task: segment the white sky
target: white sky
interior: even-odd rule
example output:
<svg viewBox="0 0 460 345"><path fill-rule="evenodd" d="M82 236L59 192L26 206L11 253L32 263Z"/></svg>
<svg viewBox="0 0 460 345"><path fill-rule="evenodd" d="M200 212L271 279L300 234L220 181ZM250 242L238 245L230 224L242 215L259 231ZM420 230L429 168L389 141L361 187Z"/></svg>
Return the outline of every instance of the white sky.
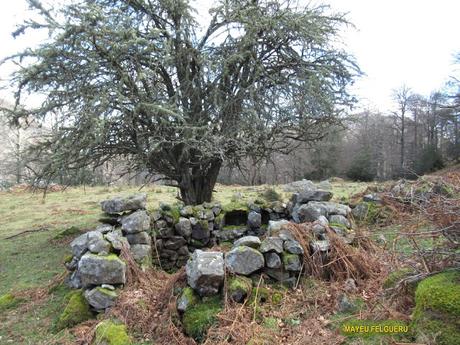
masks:
<svg viewBox="0 0 460 345"><path fill-rule="evenodd" d="M338 11L348 13L348 18L357 28L347 28L343 34L343 40L349 51L355 55L358 64L366 75L358 80L352 90L359 98L361 107L369 107L387 111L392 107L391 98L392 90L404 84L416 92L427 95L433 90L441 88L453 73L453 54L460 51L460 29L458 18L460 11L460 1L455 0L317 0L313 3L327 2ZM25 0L0 0L1 5L0 20L0 59L25 47L34 45L41 39L40 35L30 35L14 40L11 35L15 25L27 17ZM206 0L192 0L192 4L199 10L202 23L207 21L207 10L213 2ZM7 99L12 97L3 91L0 96ZM0 73L0 77L5 78L5 67Z"/></svg>

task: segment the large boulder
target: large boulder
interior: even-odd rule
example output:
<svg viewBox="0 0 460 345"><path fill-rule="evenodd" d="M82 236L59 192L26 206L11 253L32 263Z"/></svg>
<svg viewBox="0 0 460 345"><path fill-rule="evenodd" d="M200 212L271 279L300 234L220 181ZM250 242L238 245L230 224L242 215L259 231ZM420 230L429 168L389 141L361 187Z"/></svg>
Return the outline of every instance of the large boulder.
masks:
<svg viewBox="0 0 460 345"><path fill-rule="evenodd" d="M310 222L314 222L322 216L327 216L327 209L319 203L315 204L313 202L307 203L309 204L298 205L294 208L292 216L295 222L299 223Z"/></svg>
<svg viewBox="0 0 460 345"><path fill-rule="evenodd" d="M125 284L126 280L126 264L114 254L102 256L90 253L86 253L81 258L78 264L78 273L82 286L86 287L91 285L112 284Z"/></svg>
<svg viewBox="0 0 460 345"><path fill-rule="evenodd" d="M150 218L145 210L140 210L128 215L121 218L122 229L124 233L128 234L139 233L137 232L148 231L150 228Z"/></svg>
<svg viewBox="0 0 460 345"><path fill-rule="evenodd" d="M186 264L187 283L201 296L207 296L217 294L223 283L225 275L223 253L217 252L205 252L198 249L193 254Z"/></svg>
<svg viewBox="0 0 460 345"><path fill-rule="evenodd" d="M129 211L133 211L146 208L146 202L147 196L145 193L141 193L124 198L118 197L111 199L102 201L101 204L102 211L109 214L115 214L124 212Z"/></svg>
<svg viewBox="0 0 460 345"><path fill-rule="evenodd" d="M329 201L332 197L332 193L328 191L318 190L307 190L309 191L305 191L298 193L297 198L297 203L303 204L307 203L311 201Z"/></svg>
<svg viewBox="0 0 460 345"><path fill-rule="evenodd" d="M234 248L226 254L225 261L226 265L230 271L236 274L249 275L254 272L260 269L264 266L264 256L260 252L253 248L245 246L239 246Z"/></svg>
<svg viewBox="0 0 460 345"><path fill-rule="evenodd" d="M109 289L100 287L97 287L90 290L86 290L84 294L85 297L90 306L97 310L103 310L108 308L114 305L117 298L117 293Z"/></svg>

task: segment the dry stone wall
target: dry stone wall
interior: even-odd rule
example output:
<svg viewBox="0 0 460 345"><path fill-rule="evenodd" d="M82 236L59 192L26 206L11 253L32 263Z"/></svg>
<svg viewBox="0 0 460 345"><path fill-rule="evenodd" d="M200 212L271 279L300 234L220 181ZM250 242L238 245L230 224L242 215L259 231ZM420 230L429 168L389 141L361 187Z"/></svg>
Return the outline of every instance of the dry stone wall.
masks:
<svg viewBox="0 0 460 345"><path fill-rule="evenodd" d="M234 202L227 205L216 203L207 203L197 206L175 206L163 205L151 214L146 210L147 194L139 194L124 198L119 197L100 202L104 216L100 219L102 224L95 229L76 238L71 242L72 258L65 263L69 273L67 281L69 286L84 290L84 296L95 311L102 311L113 306L117 297L117 291L126 284L126 263L119 257L123 248L130 250L135 261L142 267L149 267L154 261L164 269L171 270L186 266L188 284L200 297L215 294L221 289L226 271L243 278L262 273L274 280L289 286L294 285L300 272L304 249L285 227L290 222L312 222L313 239L310 244L309 254L319 251L326 256L329 249L326 227L332 228L347 243L353 241L350 216L351 210L348 206L331 202L332 192L307 188L294 194L288 203L257 201L250 203ZM226 252L208 250L217 244L222 248L229 248ZM235 294L235 300L243 299L245 295L239 292Z"/></svg>

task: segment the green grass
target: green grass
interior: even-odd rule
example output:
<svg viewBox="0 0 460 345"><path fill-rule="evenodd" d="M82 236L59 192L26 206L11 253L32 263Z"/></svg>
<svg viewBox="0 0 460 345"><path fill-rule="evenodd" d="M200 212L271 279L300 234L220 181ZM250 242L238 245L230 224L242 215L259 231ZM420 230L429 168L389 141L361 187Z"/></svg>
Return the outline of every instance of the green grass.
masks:
<svg viewBox="0 0 460 345"><path fill-rule="evenodd" d="M102 187L69 188L62 192L49 193L44 200L42 193L20 192L0 192L0 296L10 292L16 292L27 289L46 286L54 277L64 271L63 262L70 251L68 245L72 238L78 235L78 231L64 231L72 227L85 231L92 229L98 224L98 219L101 214L99 202L110 197L127 195L139 192L138 187L127 186L117 187ZM51 330L52 325L65 306L63 289L59 288L47 297L44 302L28 309L30 301L25 301L6 310L0 316L0 343L23 344L47 344L57 339L73 339L66 329L54 335ZM256 200L269 186L259 186L253 187L216 185L214 199L223 204L231 202L236 194L241 194L242 201ZM148 196L148 210L158 209L160 202L171 204L176 202L177 189L169 187L155 186L142 189ZM333 192L340 198L348 198L350 194L365 189L365 184L340 182L333 184ZM285 202L291 195L283 191L281 186L273 186ZM18 235L10 239L5 238Z"/></svg>

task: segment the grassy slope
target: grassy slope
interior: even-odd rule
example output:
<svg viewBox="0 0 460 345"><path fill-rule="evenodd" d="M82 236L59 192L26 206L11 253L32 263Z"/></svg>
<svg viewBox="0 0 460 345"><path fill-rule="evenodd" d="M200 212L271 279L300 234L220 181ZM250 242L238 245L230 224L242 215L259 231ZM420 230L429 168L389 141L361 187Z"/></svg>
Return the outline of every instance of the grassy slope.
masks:
<svg viewBox="0 0 460 345"><path fill-rule="evenodd" d="M44 200L42 195L25 192L8 193L4 192L0 193L0 295L10 291L15 292L28 288L44 286L56 275L63 272L63 257L69 252L68 245L70 238L65 241L56 241L52 239L62 230L75 225L84 231L95 227L100 213L99 202L110 197L138 192L138 187L92 187L90 188L70 188L63 192L50 193ZM69 333L63 332L57 335L51 335L49 328L62 305L63 291L58 291L51 294L47 302L36 306L31 310L27 310L27 302L15 309L0 313L0 344L49 344L51 338L70 339ZM259 192L264 190L267 186L250 187L217 185L215 199L223 203L229 202L235 194L240 194L245 201L255 198ZM157 186L143 189L148 193L148 209L155 209L161 202L174 203L177 192L174 188ZM333 184L335 199L338 200L363 190L367 185L359 183L338 182ZM26 233L10 239L5 238L29 230L45 229L43 231ZM283 193L279 187L275 188L281 192L284 198L288 198L288 193Z"/></svg>

